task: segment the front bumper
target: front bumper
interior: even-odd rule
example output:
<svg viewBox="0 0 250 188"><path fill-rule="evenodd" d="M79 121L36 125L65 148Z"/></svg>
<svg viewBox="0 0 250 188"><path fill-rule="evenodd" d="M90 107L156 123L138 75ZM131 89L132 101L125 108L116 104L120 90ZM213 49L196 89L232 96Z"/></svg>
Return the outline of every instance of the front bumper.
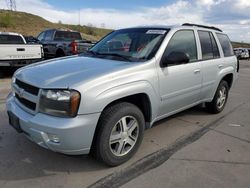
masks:
<svg viewBox="0 0 250 188"><path fill-rule="evenodd" d="M63 118L55 117L39 113L35 115L30 114L25 111L15 103L14 97L10 94L7 99L6 106L8 112L14 114L19 120L20 127L28 138L37 144L43 147L51 150L57 152L72 155L88 154L90 150L95 131L96 126L100 115L100 113L91 114L87 115L79 115L74 118ZM60 139L59 143L56 143L50 140L50 135L55 135Z"/></svg>

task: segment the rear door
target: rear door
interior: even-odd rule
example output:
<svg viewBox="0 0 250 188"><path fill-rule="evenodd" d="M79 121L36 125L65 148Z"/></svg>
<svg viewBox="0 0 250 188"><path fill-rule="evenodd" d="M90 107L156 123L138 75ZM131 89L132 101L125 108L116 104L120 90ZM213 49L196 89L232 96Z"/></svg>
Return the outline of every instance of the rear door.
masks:
<svg viewBox="0 0 250 188"><path fill-rule="evenodd" d="M167 114L171 114L177 111L188 107L193 105L199 101L200 97L202 77L201 68L200 62L197 61L198 59L197 42L194 30L180 30L175 33L170 40L166 48L163 56L166 56L172 52L183 52L187 54L190 58L190 62L186 64L177 64L162 68L159 65L158 72L160 89L161 103L159 112L159 116L163 116Z"/></svg>
<svg viewBox="0 0 250 188"><path fill-rule="evenodd" d="M217 43L215 37L213 33L209 31L198 30L198 34L201 47L201 67L203 74L203 81L202 85L201 98L206 100L207 99L211 98L213 95L214 89L218 78L218 74L221 68L222 69L223 67L222 62L220 57L221 57Z"/></svg>

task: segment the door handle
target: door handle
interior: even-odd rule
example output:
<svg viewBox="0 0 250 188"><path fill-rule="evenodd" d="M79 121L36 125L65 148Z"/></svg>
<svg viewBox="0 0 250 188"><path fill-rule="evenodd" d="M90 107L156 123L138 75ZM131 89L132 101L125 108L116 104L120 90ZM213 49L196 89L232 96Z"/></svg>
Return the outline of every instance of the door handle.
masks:
<svg viewBox="0 0 250 188"><path fill-rule="evenodd" d="M201 72L201 71L202 70L198 69L193 71L195 72L193 73L197 74Z"/></svg>
<svg viewBox="0 0 250 188"><path fill-rule="evenodd" d="M224 67L223 65L218 65L219 70L220 69Z"/></svg>
<svg viewBox="0 0 250 188"><path fill-rule="evenodd" d="M25 48L17 48L16 51L25 51Z"/></svg>

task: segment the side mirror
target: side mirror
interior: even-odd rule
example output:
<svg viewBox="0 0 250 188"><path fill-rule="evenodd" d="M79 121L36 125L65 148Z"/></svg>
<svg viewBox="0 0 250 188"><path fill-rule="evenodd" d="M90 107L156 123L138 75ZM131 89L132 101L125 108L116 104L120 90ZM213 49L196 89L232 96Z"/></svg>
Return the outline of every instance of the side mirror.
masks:
<svg viewBox="0 0 250 188"><path fill-rule="evenodd" d="M166 66L171 65L184 64L189 63L190 59L188 54L183 52L174 52L176 51L172 52L167 56L165 56L162 58L161 65L163 67L168 67Z"/></svg>

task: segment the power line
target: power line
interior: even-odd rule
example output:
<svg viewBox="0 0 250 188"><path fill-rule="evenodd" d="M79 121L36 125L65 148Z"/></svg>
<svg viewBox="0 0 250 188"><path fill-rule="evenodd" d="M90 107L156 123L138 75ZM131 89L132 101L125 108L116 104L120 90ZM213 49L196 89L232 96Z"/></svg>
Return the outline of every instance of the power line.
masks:
<svg viewBox="0 0 250 188"><path fill-rule="evenodd" d="M16 1L14 0L6 0L7 8L12 11L16 11Z"/></svg>

